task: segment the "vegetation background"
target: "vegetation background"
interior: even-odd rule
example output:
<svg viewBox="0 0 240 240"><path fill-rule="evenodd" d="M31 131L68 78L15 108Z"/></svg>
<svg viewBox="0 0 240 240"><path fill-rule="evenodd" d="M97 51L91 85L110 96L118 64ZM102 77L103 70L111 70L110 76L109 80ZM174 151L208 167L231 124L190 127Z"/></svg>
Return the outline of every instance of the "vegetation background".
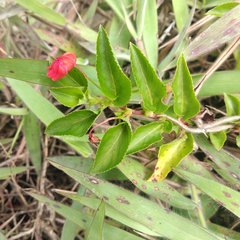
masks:
<svg viewBox="0 0 240 240"><path fill-rule="evenodd" d="M0 182L0 240L29 239L71 240L76 239L101 240L175 239L179 240L240 239L240 161L239 157L240 84L240 10L239 1L227 0L56 0L0 0ZM77 67L63 79L54 82L47 77L47 68L53 59L65 52L74 52L77 56Z"/></svg>

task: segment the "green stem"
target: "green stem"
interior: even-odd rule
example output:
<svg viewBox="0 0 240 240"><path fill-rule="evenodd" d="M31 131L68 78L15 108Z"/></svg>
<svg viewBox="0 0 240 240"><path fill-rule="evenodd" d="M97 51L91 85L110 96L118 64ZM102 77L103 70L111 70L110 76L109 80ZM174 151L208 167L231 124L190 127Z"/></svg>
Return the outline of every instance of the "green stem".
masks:
<svg viewBox="0 0 240 240"><path fill-rule="evenodd" d="M205 228L207 228L207 224L205 218L202 208L201 199L200 199L198 194L197 189L192 183L191 185L192 197L194 201L197 205L197 214L201 225Z"/></svg>

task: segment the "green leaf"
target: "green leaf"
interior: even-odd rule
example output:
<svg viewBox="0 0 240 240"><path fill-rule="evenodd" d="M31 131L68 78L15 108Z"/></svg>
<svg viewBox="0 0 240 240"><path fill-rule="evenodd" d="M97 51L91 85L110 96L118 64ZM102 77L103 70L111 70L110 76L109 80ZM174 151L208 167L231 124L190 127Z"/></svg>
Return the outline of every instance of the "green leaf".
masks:
<svg viewBox="0 0 240 240"><path fill-rule="evenodd" d="M19 59L8 59L4 58L4 59L0 58L0 66L1 64L0 72L0 76L12 78L32 83L36 84L49 86L56 87L62 87L67 86L78 87L80 86L77 79L76 80L72 78L69 74L65 76L65 77L58 81L53 81L49 78L47 76L47 66L49 66L49 62L47 61L41 60Z"/></svg>
<svg viewBox="0 0 240 240"><path fill-rule="evenodd" d="M49 135L61 136L68 135L73 136L80 137L86 134L86 133L93 123L98 115L92 111L88 110L80 110L71 113L63 117L59 118L55 120L49 124L45 132Z"/></svg>
<svg viewBox="0 0 240 240"><path fill-rule="evenodd" d="M91 215L87 214L83 214L83 212L78 210L49 199L47 197L33 193L27 193L31 196L41 202L46 204L47 206L51 208L59 214L66 218L70 220L81 227L81 229L87 229L92 219ZM125 239L128 240L141 240L143 239L139 237L111 225L106 223L103 227L104 227L103 231L104 239L108 239L121 240Z"/></svg>
<svg viewBox="0 0 240 240"><path fill-rule="evenodd" d="M171 125L169 121L165 121L163 122L155 122L147 124L143 126L138 127L133 134L128 149L127 154L131 154L140 151L161 140L162 138L162 133L166 131L171 129Z"/></svg>
<svg viewBox="0 0 240 240"><path fill-rule="evenodd" d="M181 32L183 29L185 25L189 18L189 14L187 0L181 0L183 1L176 0L172 0L173 9L174 11L174 15L175 17L178 30L178 32Z"/></svg>
<svg viewBox="0 0 240 240"><path fill-rule="evenodd" d="M154 171L152 175L149 179L149 181L160 181L166 178L166 177L171 170L179 164L182 159L192 152L193 148L193 138L191 134L185 134L184 136L173 141L169 143L162 145L159 150L158 157L158 161L155 167Z"/></svg>
<svg viewBox="0 0 240 240"><path fill-rule="evenodd" d="M149 177L149 174L151 174L151 170L147 168L141 163L133 159L127 158L126 158L118 165L118 169L120 169L125 176L140 190L145 193L156 198L158 198L169 204L178 208L185 209L194 209L196 206L191 200L185 197L165 182L164 181L158 182L149 182L145 180Z"/></svg>
<svg viewBox="0 0 240 240"><path fill-rule="evenodd" d="M129 218L143 225L161 236L171 239L185 240L187 239L196 240L203 239L210 240L223 239L216 236L214 233L207 229L200 227L189 220L180 216L173 212L167 211L156 203L144 197L138 195L111 183L104 181L90 175L79 172L73 169L66 168L62 166L55 163L51 163L56 167L63 171L89 189L94 189L94 193L100 198L104 198L106 203L112 207L116 209Z"/></svg>
<svg viewBox="0 0 240 240"><path fill-rule="evenodd" d="M98 173L104 172L109 170L113 168L119 164L121 162L127 151L128 146L130 142L131 136L131 131L129 125L126 123L121 123L116 126L109 129L107 131L104 135L101 141L97 151L95 160L92 167L91 172Z"/></svg>
<svg viewBox="0 0 240 240"><path fill-rule="evenodd" d="M192 79L183 54L179 57L176 72L173 81L172 85L174 96L174 112L178 115L182 117L186 120L192 117L198 113L200 109L200 104L195 95L193 88L193 84Z"/></svg>
<svg viewBox="0 0 240 240"><path fill-rule="evenodd" d="M236 138L236 144L240 149L240 136L239 134Z"/></svg>
<svg viewBox="0 0 240 240"><path fill-rule="evenodd" d="M240 91L240 87L238 83L239 81L240 75L240 71L238 70L233 70L229 71L222 71L214 72L204 84L201 89L199 93L199 97L206 97L211 96L222 95L223 93L223 88L225 93L230 94L238 94ZM193 75L193 82L195 83L204 75L200 74L196 74L198 75ZM228 80L231 79L231 81Z"/></svg>
<svg viewBox="0 0 240 240"><path fill-rule="evenodd" d="M15 116L22 115L27 115L28 113L27 109L25 108L11 108L3 106L0 106L0 114L6 114L14 116L17 115Z"/></svg>
<svg viewBox="0 0 240 240"><path fill-rule="evenodd" d="M68 72L68 75L77 82L79 86L81 86L83 92L86 92L88 85L88 81L87 76L77 67L75 67Z"/></svg>
<svg viewBox="0 0 240 240"><path fill-rule="evenodd" d="M114 105L118 106L122 106L127 104L130 98L131 94L131 84L128 78L123 72L118 63L113 53L107 34L104 29L100 26L97 42L97 52L96 67L101 89L105 95L109 98L113 100Z"/></svg>
<svg viewBox="0 0 240 240"><path fill-rule="evenodd" d="M143 100L143 104L145 108L156 113L161 113L166 110L167 106L161 102L163 98L166 94L166 90L165 86L160 80L157 75L155 71L146 58L142 53L135 45L131 44L130 48L131 56L131 64L133 75L141 95L142 95Z"/></svg>
<svg viewBox="0 0 240 240"><path fill-rule="evenodd" d="M234 2L233 1L231 2L225 3L217 6L207 12L207 15L211 15L215 16L220 17L223 15L227 12L231 10L231 9L235 7L240 3Z"/></svg>
<svg viewBox="0 0 240 240"><path fill-rule="evenodd" d="M78 105L79 104L79 100L83 98L83 93L80 87L60 87L58 88L51 88L50 91L51 93L54 97L58 101L65 106L70 107L74 107Z"/></svg>
<svg viewBox="0 0 240 240"><path fill-rule="evenodd" d="M127 217L127 216L116 209L107 204L105 205L106 209L106 216L107 216L139 232L140 232L153 236L158 236L160 235L150 230L146 227L133 220L132 219ZM67 191L61 190L57 190L57 194L58 193L73 200L78 202L88 207L96 210L101 200L100 199L92 198L87 197L77 196L77 194Z"/></svg>
<svg viewBox="0 0 240 240"><path fill-rule="evenodd" d="M224 100L226 107L226 111L228 116L239 115L240 115L240 99L237 97L229 94L225 94L224 92Z"/></svg>
<svg viewBox="0 0 240 240"><path fill-rule="evenodd" d="M55 106L42 96L34 89L28 84L27 83L12 79L8 78L7 79L7 80L12 88L25 104L38 118L38 119L46 125L48 125L53 121L59 118L64 116L64 114L58 110ZM81 154L86 157L90 156L92 154L92 150L87 142L87 140L82 141L84 140L78 138L74 138L69 136L64 136L60 138L70 146L74 149Z"/></svg>
<svg viewBox="0 0 240 240"><path fill-rule="evenodd" d="M25 136L27 149L29 153L30 158L32 162L37 173L40 174L42 164L41 145L41 135L40 125L38 120L36 116L31 112L29 112L24 118L24 126L23 124L24 136Z"/></svg>
<svg viewBox="0 0 240 240"><path fill-rule="evenodd" d="M211 142L215 148L219 151L223 147L225 142L227 138L226 132L225 131L221 131L219 132L211 133L209 134Z"/></svg>
<svg viewBox="0 0 240 240"><path fill-rule="evenodd" d="M195 185L202 191L204 192L216 201L218 202L237 216L240 217L240 193L236 191L235 191L228 187L215 181L205 178L202 177L185 171L179 170L177 170L177 173L181 176Z"/></svg>
<svg viewBox="0 0 240 240"><path fill-rule="evenodd" d="M28 169L25 167L1 167L0 170L0 178L1 180L6 179L11 176L25 171Z"/></svg>
<svg viewBox="0 0 240 240"><path fill-rule="evenodd" d="M232 184L235 188L240 188L240 176L239 172L240 166L240 160L228 152L222 149L218 151L212 146L204 135L199 134L194 136L194 139L197 144L202 150L202 151L206 153L206 155L210 157L212 161L216 164L217 168L213 165L213 166L218 173L226 180Z"/></svg>
<svg viewBox="0 0 240 240"><path fill-rule="evenodd" d="M146 51L146 55L151 65L156 69L157 65L158 57L158 23L157 8L156 1L140 0L142 1L138 1L137 23L138 35L138 39L143 39L143 43L145 51Z"/></svg>
<svg viewBox="0 0 240 240"><path fill-rule="evenodd" d="M103 229L105 213L105 204L102 200L99 206L96 211L95 215L92 222L86 239L89 240L103 240Z"/></svg>
<svg viewBox="0 0 240 240"><path fill-rule="evenodd" d="M31 0L30 2L27 0L16 0L17 3L33 12L38 14L40 17L58 25L63 25L63 26L67 23L64 17L50 8L44 5L40 2L36 0Z"/></svg>

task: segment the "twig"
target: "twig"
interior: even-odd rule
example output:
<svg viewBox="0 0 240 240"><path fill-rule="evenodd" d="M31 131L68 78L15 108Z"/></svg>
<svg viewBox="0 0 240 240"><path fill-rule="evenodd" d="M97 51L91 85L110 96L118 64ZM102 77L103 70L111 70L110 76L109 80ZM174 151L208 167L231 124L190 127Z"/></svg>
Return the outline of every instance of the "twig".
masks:
<svg viewBox="0 0 240 240"><path fill-rule="evenodd" d="M198 95L203 85L208 78L219 68L222 64L236 49L239 46L240 42L240 37L237 37L224 51L218 58L215 62L204 75L196 84L195 87L195 94Z"/></svg>

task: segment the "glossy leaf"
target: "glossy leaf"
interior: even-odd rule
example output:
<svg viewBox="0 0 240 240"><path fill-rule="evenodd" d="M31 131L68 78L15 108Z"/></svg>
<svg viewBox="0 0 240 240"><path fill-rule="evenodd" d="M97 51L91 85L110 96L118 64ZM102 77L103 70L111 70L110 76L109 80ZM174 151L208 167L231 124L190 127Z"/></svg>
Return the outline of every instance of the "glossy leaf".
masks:
<svg viewBox="0 0 240 240"><path fill-rule="evenodd" d="M149 182L146 180L149 176L151 173L150 169L146 168L143 164L135 160L130 158L126 158L118 165L118 169L120 169L125 176L140 190L145 193L156 198L158 198L169 204L178 208L185 209L192 209L196 207L196 205L189 199L185 197L165 182L164 181L160 182Z"/></svg>
<svg viewBox="0 0 240 240"><path fill-rule="evenodd" d="M63 171L89 189L94 189L94 193L100 198L104 198L106 203L119 211L128 217L143 225L148 228L152 231L157 233L161 236L171 239L186 240L186 239L197 240L201 239L214 240L219 239L214 233L207 229L204 229L193 223L189 220L182 217L171 211L167 211L156 203L122 188L105 181L99 179L90 175L79 172L73 169L69 169L55 163L51 163L56 167ZM196 232L198 233L196 236Z"/></svg>
<svg viewBox="0 0 240 240"><path fill-rule="evenodd" d="M0 178L1 180L6 179L12 175L15 175L22 172L26 171L28 169L25 167L1 167L0 170Z"/></svg>
<svg viewBox="0 0 240 240"><path fill-rule="evenodd" d="M158 157L158 161L155 167L154 172L150 178L149 177L149 181L160 181L166 178L166 177L171 170L179 164L182 159L192 152L193 148L193 138L191 134L185 134L185 135L169 143L162 145L159 150Z"/></svg>
<svg viewBox="0 0 240 240"><path fill-rule="evenodd" d="M240 99L238 97L228 94L224 94L224 100L226 107L226 111L228 116L239 115L240 115Z"/></svg>
<svg viewBox="0 0 240 240"><path fill-rule="evenodd" d="M171 125L170 122L165 121L163 122L155 122L147 124L143 126L138 127L133 134L132 137L131 141L128 148L127 154L131 154L140 151L161 140L162 138L162 133L171 129Z"/></svg>
<svg viewBox="0 0 240 240"><path fill-rule="evenodd" d="M96 211L95 215L89 229L88 234L86 240L103 240L103 229L105 213L105 204L102 200L99 206Z"/></svg>
<svg viewBox="0 0 240 240"><path fill-rule="evenodd" d="M83 98L83 93L80 87L60 87L58 88L51 88L50 91L56 100L65 106L70 107L74 107L78 105L79 104L79 100Z"/></svg>
<svg viewBox="0 0 240 240"><path fill-rule="evenodd" d="M178 60L176 72L173 81L172 85L174 96L174 112L178 115L182 117L186 120L192 117L198 113L200 109L200 104L196 97L194 92L192 78L183 55L181 55Z"/></svg>
<svg viewBox="0 0 240 240"><path fill-rule="evenodd" d="M100 27L98 36L97 45L97 54L96 67L101 89L105 95L109 98L113 100L114 105L118 106L122 106L127 104L130 98L131 94L131 84L128 78L123 72L118 63L113 53L107 34L104 29Z"/></svg>
<svg viewBox="0 0 240 240"><path fill-rule="evenodd" d="M80 137L86 134L86 133L91 126L95 120L97 116L97 114L92 111L88 110L78 110L80 111L75 111L63 117L57 119L52 122L48 126L45 132L49 135L61 136L68 135L73 136Z"/></svg>
<svg viewBox="0 0 240 240"><path fill-rule="evenodd" d="M209 134L211 142L215 148L219 151L223 147L225 142L227 138L226 132L225 131L221 131L219 132L211 133Z"/></svg>
<svg viewBox="0 0 240 240"><path fill-rule="evenodd" d="M204 178L198 175L193 174L185 171L180 170L176 170L182 177L191 182L195 185L202 191L204 192L216 201L222 205L233 213L237 216L240 217L240 193L236 191L235 191L228 187L218 182Z"/></svg>
<svg viewBox="0 0 240 240"><path fill-rule="evenodd" d="M121 123L107 130L107 131L104 135L101 141L96 154L96 158L95 159L92 167L91 172L98 173L104 172L109 170L113 168L119 164L121 162L127 151L128 146L131 138L131 131L128 124L126 123Z"/></svg>
<svg viewBox="0 0 240 240"><path fill-rule="evenodd" d="M165 111L167 107L162 101L163 98L166 94L166 90L165 85L161 82L152 66L150 64L147 59L143 54L135 45L131 44L130 48L131 56L131 62L132 72L140 93L142 95L143 103L144 107L148 110L152 111L156 113L161 113Z"/></svg>

